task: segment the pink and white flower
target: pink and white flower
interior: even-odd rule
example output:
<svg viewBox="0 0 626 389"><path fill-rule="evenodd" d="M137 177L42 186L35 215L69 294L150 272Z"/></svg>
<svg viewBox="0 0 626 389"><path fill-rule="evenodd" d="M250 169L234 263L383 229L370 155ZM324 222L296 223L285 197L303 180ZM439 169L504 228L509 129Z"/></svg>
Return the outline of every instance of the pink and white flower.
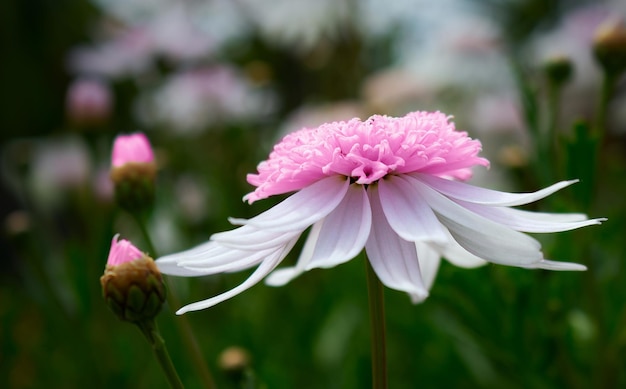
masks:
<svg viewBox="0 0 626 389"><path fill-rule="evenodd" d="M208 308L240 293L267 277L266 283L275 286L285 284L305 271L315 268L330 268L348 261L365 249L368 259L379 278L387 287L408 293L415 304L428 296L442 256L457 266L472 267L489 262L520 267L556 270L586 270L583 265L545 259L539 242L522 232L541 233L563 231L601 223L604 219L588 219L582 214L537 213L509 208L539 200L575 182L563 181L533 193L507 193L476 187L460 181L471 178L471 168L476 165L488 166L488 161L478 156L482 145L456 129L450 118L439 112L415 112L399 118L375 115L364 121L355 119L308 128L287 135L277 144L267 160L258 165L258 174L249 174L247 180L257 188L243 198L250 203L274 195L297 192L272 208L251 219L231 219L231 223L242 226L230 231L214 234L209 241L192 249L160 258L156 263L163 273L182 276L196 276L238 271L258 266L249 278L240 285L222 294L181 308L177 314ZM287 255L304 232L310 229L296 266L274 270Z"/></svg>

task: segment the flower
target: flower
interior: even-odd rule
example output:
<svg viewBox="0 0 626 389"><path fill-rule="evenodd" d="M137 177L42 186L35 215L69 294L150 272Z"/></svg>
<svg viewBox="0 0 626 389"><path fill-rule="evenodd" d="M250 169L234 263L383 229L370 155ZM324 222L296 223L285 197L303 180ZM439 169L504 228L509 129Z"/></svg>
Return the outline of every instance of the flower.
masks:
<svg viewBox="0 0 626 389"><path fill-rule="evenodd" d="M265 282L271 285L283 285L303 272L315 268L330 268L350 260L364 249L375 272L386 287L406 292L416 304L427 297L442 256L457 266L472 267L489 262L520 267L556 270L586 270L583 265L545 260L538 241L522 232L558 232L600 223L603 219L587 220L585 215L538 213L508 208L539 200L575 182L566 180L534 193L506 193L477 187L458 181L469 179L473 165L488 166L488 161L478 156L482 145L456 129L450 118L439 112L415 112L399 118L375 115L363 122L358 119L324 124L316 128L305 128L286 136L277 144L267 160L258 165L258 174L248 174L248 181L257 188L243 198L250 203L274 195L298 191L267 211L249 220L231 219L240 228L212 235L210 241L192 249L160 258L156 262L163 273L182 276L195 276L237 271L259 265L244 283L218 296L182 307L177 314L207 308L242 292L269 275ZM310 231L295 267L274 270L310 226Z"/></svg>
<svg viewBox="0 0 626 389"><path fill-rule="evenodd" d="M121 207L132 213L142 213L150 210L154 201L156 166L153 151L147 138L142 132L128 135L120 135L115 139L112 152L110 176L114 184L116 200Z"/></svg>
<svg viewBox="0 0 626 389"><path fill-rule="evenodd" d="M105 300L113 312L122 320L132 322L139 322L152 319L158 314L165 299L165 288L161 274L155 265L153 259L143 253L126 239L119 240L119 234L113 237L104 275L100 279Z"/></svg>

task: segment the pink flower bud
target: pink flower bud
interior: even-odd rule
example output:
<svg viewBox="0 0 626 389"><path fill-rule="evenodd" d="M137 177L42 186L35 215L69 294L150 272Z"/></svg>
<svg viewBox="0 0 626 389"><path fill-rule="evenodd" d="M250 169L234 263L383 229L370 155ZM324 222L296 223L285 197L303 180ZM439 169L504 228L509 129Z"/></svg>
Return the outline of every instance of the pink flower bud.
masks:
<svg viewBox="0 0 626 389"><path fill-rule="evenodd" d="M114 184L116 201L124 209L136 214L148 212L152 207L154 200L156 168L153 151L147 138L142 132L128 135L121 135L116 138L113 145L112 158L111 178Z"/></svg>
<svg viewBox="0 0 626 389"><path fill-rule="evenodd" d="M119 167L129 163L150 163L154 162L154 154L148 139L143 133L133 133L135 134L123 135L119 135L114 142L112 156L112 167Z"/></svg>
<svg viewBox="0 0 626 389"><path fill-rule="evenodd" d="M100 279L104 299L112 311L122 320L135 323L153 320L160 310L165 299L165 288L162 277L152 258L143 253L130 242L124 239L118 240L119 234L113 238L104 274Z"/></svg>

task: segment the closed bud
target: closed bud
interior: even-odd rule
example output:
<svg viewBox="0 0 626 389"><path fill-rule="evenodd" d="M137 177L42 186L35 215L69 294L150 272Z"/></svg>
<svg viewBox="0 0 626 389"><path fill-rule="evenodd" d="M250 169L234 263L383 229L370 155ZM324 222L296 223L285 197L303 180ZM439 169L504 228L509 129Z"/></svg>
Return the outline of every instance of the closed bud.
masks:
<svg viewBox="0 0 626 389"><path fill-rule="evenodd" d="M606 73L609 75L617 77L626 69L626 29L622 23L618 20L609 20L601 25L596 32L594 39L594 44L593 48L596 59Z"/></svg>
<svg viewBox="0 0 626 389"><path fill-rule="evenodd" d="M156 165L153 152L147 137L141 133L118 136L114 142L112 155L111 178L114 184L116 200L121 207L132 213L142 213L152 208L154 201L156 170Z"/></svg>
<svg viewBox="0 0 626 389"><path fill-rule="evenodd" d="M123 239L118 241L119 234L113 238L104 275L100 278L104 298L110 308L121 320L135 323L153 319L159 312L165 300L165 286L161 275L152 258L143 253L128 241Z"/></svg>
<svg viewBox="0 0 626 389"><path fill-rule="evenodd" d="M571 80L573 73L573 66L572 62L569 57L563 56L556 56L546 61L544 65L544 71L546 75L549 82L553 85L557 87L561 87L566 83Z"/></svg>

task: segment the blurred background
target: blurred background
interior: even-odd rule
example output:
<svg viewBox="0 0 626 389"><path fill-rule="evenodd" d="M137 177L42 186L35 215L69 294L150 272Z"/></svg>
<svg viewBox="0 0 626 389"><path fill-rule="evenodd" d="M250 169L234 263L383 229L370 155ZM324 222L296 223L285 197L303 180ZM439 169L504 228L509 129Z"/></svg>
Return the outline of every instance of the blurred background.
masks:
<svg viewBox="0 0 626 389"><path fill-rule="evenodd" d="M592 217L609 217L603 226L539 237L547 258L584 263L590 270L580 273L535 271L491 265L467 271L444 262L428 300L413 306L405 294L386 289L389 378L391 388L609 388L626 387L626 280L624 238L626 231L626 97L622 63L626 64L626 3L622 0L412 0L28 0L0 1L0 190L0 248L0 386L7 388L144 388L167 387L148 345L135 328L118 320L104 304L99 284L113 235L119 233L147 252L147 245L133 218L115 206L109 173L111 147L115 135L142 131L151 139L158 164L156 203L148 225L158 256L190 247L229 227L227 216L251 217L281 200L277 197L247 205L240 198L253 189L245 180L285 133L302 127L379 113L400 116L414 110L439 110L453 116L457 127L483 142L483 155L491 160L491 170L476 169L474 184L507 191L532 191L563 179L580 178L581 182L534 205L533 210L583 212ZM283 288L260 285L213 308L185 315L218 388L238 388L219 361L224 351L234 346L244 349L259 388L362 388L370 386L369 329L364 265L362 258L329 270L311 270ZM166 305L157 320L174 362L187 388L204 387L179 328L178 306ZM169 287L185 305L235 287L249 272L190 279L168 278Z"/></svg>

